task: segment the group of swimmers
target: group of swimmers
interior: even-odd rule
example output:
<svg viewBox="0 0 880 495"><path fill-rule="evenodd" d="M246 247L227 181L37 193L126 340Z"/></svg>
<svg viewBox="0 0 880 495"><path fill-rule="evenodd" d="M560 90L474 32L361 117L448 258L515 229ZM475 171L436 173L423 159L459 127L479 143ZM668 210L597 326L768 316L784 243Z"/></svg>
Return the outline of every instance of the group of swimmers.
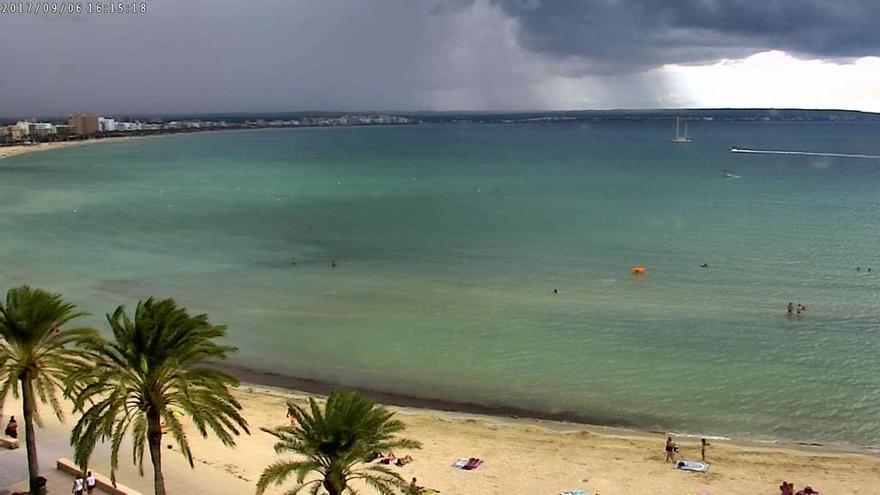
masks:
<svg viewBox="0 0 880 495"><path fill-rule="evenodd" d="M799 303L795 306L792 302L789 302L787 306L787 313L790 314L797 313L795 314L800 315L806 312L807 306L803 304Z"/></svg>
<svg viewBox="0 0 880 495"><path fill-rule="evenodd" d="M290 266L294 267L297 265L297 261L295 257L291 257L290 260ZM337 265L335 259L330 261L330 267L335 268Z"/></svg>

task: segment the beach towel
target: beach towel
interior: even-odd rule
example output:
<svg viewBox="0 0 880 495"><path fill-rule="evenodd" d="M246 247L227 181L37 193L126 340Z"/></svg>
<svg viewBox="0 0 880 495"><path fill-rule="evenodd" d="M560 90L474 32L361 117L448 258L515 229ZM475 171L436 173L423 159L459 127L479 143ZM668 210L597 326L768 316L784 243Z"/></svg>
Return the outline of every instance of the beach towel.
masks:
<svg viewBox="0 0 880 495"><path fill-rule="evenodd" d="M681 460L677 461L675 466L677 469L698 472L707 472L709 468L709 464L704 462L696 461L691 461Z"/></svg>
<svg viewBox="0 0 880 495"><path fill-rule="evenodd" d="M483 461L477 458L459 458L452 466L459 469L468 470L473 470L482 465Z"/></svg>
<svg viewBox="0 0 880 495"><path fill-rule="evenodd" d="M586 491L579 490L577 491L571 491L561 492L560 495L588 495Z"/></svg>

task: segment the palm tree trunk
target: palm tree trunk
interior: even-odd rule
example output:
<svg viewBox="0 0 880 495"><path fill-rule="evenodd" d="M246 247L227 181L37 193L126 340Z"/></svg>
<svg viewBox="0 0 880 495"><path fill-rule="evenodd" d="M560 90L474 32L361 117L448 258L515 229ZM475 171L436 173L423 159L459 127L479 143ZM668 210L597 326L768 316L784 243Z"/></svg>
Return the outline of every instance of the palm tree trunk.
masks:
<svg viewBox="0 0 880 495"><path fill-rule="evenodd" d="M329 495L341 495L346 487L338 487L333 483L329 480L325 478L323 482L323 486L327 491Z"/></svg>
<svg viewBox="0 0 880 495"><path fill-rule="evenodd" d="M148 441L151 459L154 470L154 495L166 495L161 463L161 447L162 433L159 412L151 409L147 411L148 431Z"/></svg>
<svg viewBox="0 0 880 495"><path fill-rule="evenodd" d="M25 426L25 438L29 478L29 489L31 493L36 493L35 480L39 475L39 469L34 425L35 405L35 400L32 382L26 373L20 378L22 389L23 415Z"/></svg>

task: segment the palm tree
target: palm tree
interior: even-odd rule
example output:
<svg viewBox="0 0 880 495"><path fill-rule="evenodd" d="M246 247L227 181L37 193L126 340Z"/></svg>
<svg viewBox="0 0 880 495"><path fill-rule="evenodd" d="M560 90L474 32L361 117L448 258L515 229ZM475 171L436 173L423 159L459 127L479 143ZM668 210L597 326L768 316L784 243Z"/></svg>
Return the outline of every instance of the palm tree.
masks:
<svg viewBox="0 0 880 495"><path fill-rule="evenodd" d="M257 495L262 495L269 485L280 485L291 475L296 474L296 486L285 493L294 495L311 486L310 493L316 495L322 486L331 495L340 495L350 490L349 483L359 479L383 495L389 495L406 486L400 475L386 467L375 465L359 466L374 453L409 448L420 448L420 442L396 437L405 427L402 422L393 418L393 414L383 407L377 406L370 400L353 392L338 390L332 393L322 411L314 399L310 398L308 410L288 401L289 413L297 420L297 426L262 429L279 439L274 448L277 453L291 452L303 456L304 460L284 460L273 463L264 470L257 484ZM320 478L305 482L305 478L314 471Z"/></svg>
<svg viewBox="0 0 880 495"><path fill-rule="evenodd" d="M96 366L82 369L69 378L67 394L74 398L77 410L82 411L82 416L73 429L71 437L77 463L85 468L99 438L111 441L111 478L114 483L120 447L127 432L131 434L134 460L143 476L144 447L148 446L154 472L154 493L158 495L166 494L162 469L161 445L164 425L192 468L193 459L185 432L177 414L187 414L202 436L207 438L209 429L226 447L235 445L234 436L249 432L246 421L240 414L241 407L229 390L239 382L227 374L201 365L223 359L236 348L216 344L213 340L225 336L225 327L210 324L206 315L191 316L171 299L139 301L132 321L121 306L107 318L113 334L113 341L99 341L88 347Z"/></svg>
<svg viewBox="0 0 880 495"><path fill-rule="evenodd" d="M10 392L16 399L21 397L22 401L30 490L35 493L35 480L39 475L39 468L34 425L42 426L37 401L50 407L59 420L63 420L63 413L57 393L63 389L63 380L76 368L81 367L84 353L74 347L97 335L94 330L83 328L61 330L61 326L84 314L75 310L75 306L63 300L62 296L26 286L8 290L5 305L0 301L0 408Z"/></svg>

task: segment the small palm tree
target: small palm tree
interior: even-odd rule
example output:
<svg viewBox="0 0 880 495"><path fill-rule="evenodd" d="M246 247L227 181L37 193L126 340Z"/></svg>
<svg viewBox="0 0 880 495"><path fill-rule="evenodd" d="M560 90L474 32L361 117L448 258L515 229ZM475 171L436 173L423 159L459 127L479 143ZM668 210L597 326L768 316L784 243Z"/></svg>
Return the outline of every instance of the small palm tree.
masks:
<svg viewBox="0 0 880 495"><path fill-rule="evenodd" d="M393 413L382 407L376 406L372 401L353 392L339 390L332 393L322 411L314 399L310 398L308 410L288 401L289 413L297 420L297 426L262 429L279 439L275 446L276 453L290 452L304 456L304 460L277 461L264 470L257 484L257 495L264 493L268 486L281 484L291 475L296 474L296 486L285 493L294 495L311 486L310 494L317 494L322 486L331 495L340 495L350 490L349 485L352 481L361 480L383 495L389 495L407 486L400 475L386 467L375 465L359 466L374 453L409 448L420 448L420 442L396 437L405 427L402 422L393 418ZM319 475L318 479L306 482L306 477L313 472Z"/></svg>
<svg viewBox="0 0 880 495"><path fill-rule="evenodd" d="M213 340L225 336L225 327L210 324L206 315L191 316L171 299L157 300L151 298L138 304L132 321L121 306L107 318L115 340L95 342L88 347L96 366L82 369L69 377L67 392L83 415L72 431L71 442L74 446L76 463L85 467L98 439L111 441L111 479L115 482L119 451L125 434L131 433L134 460L143 476L144 447L148 446L154 471L154 490L156 495L165 495L161 453L163 423L192 468L193 459L186 435L177 415L187 414L202 436L207 438L209 429L225 446L235 445L234 435L249 431L246 422L240 414L241 407L230 391L230 387L237 386L237 380L225 373L202 366L203 363L225 359L235 348L216 344Z"/></svg>
<svg viewBox="0 0 880 495"><path fill-rule="evenodd" d="M9 394L22 399L30 491L35 492L34 480L39 476L39 468L34 425L41 426L42 422L39 414L37 401L50 407L59 420L64 418L57 392L63 389L63 380L75 369L83 364L83 352L74 347L96 336L96 331L89 329L61 329L61 326L84 314L75 310L75 306L63 300L62 296L26 286L8 290L5 305L0 301L0 408Z"/></svg>

